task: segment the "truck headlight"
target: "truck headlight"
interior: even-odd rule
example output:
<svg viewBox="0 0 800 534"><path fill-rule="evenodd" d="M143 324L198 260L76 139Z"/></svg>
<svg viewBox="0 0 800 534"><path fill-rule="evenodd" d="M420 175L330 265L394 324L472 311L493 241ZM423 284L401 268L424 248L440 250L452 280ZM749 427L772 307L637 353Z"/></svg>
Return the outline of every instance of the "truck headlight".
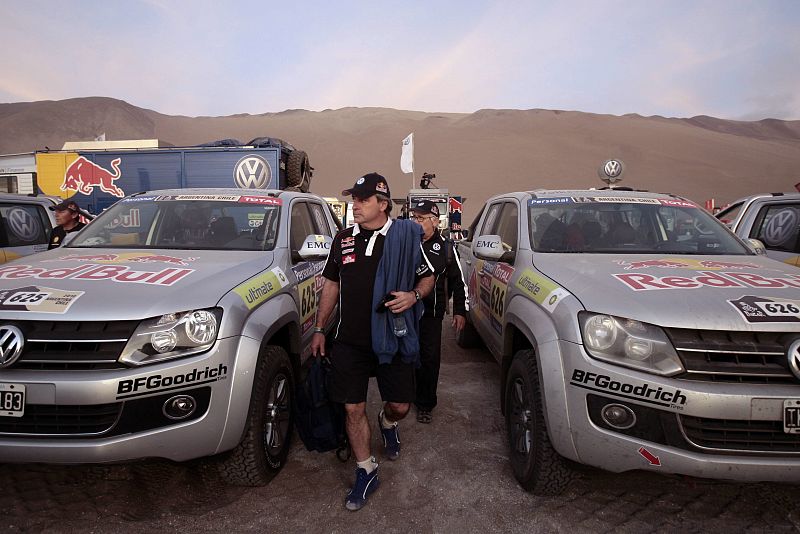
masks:
<svg viewBox="0 0 800 534"><path fill-rule="evenodd" d="M216 340L222 313L220 308L207 309L168 314L145 320L140 323L123 350L119 362L133 366L139 366L200 353L210 349Z"/></svg>
<svg viewBox="0 0 800 534"><path fill-rule="evenodd" d="M670 341L663 330L657 326L630 319L581 311L578 316L584 344L588 354L594 358L616 364L661 375L669 376L685 371L682 363Z"/></svg>

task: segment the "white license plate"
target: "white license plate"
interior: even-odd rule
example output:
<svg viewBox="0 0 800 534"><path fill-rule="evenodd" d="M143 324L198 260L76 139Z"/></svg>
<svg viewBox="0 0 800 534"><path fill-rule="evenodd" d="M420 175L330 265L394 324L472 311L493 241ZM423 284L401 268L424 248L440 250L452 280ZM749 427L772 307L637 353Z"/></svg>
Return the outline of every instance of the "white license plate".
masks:
<svg viewBox="0 0 800 534"><path fill-rule="evenodd" d="M22 417L24 414L25 398L25 385L19 384L0 383L0 417Z"/></svg>
<svg viewBox="0 0 800 534"><path fill-rule="evenodd" d="M792 434L800 434L800 399L788 399L784 401L783 418L784 432Z"/></svg>

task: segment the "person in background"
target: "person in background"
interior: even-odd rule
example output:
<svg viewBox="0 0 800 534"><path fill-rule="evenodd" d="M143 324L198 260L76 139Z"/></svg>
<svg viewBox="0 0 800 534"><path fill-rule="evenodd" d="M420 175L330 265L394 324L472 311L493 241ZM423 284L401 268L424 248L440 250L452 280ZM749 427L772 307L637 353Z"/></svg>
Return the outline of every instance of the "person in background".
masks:
<svg viewBox="0 0 800 534"><path fill-rule="evenodd" d="M363 508L370 494L378 488L378 465L370 450L370 427L366 412L367 393L370 376L375 376L384 405L378 416L377 426L382 437L386 459L397 460L400 455L399 421L405 417L415 396L414 371L420 357L418 326L423 310L420 300L433 290L433 277L422 257L420 227L411 221L390 219L391 197L386 179L378 173L370 173L358 179L353 187L342 192L344 196L352 195L355 224L335 235L322 275L325 279L320 298L311 347L313 356L325 355L325 328L337 302L339 306L339 322L335 329L331 360L330 400L345 404L347 436L357 463L355 483L345 499L346 509L353 511Z"/></svg>
<svg viewBox="0 0 800 534"><path fill-rule="evenodd" d="M55 206L54 209L57 226L53 228L50 234L49 241L48 250L61 246L68 233L77 232L86 225L80 221L80 211L76 202L72 201L63 201Z"/></svg>
<svg viewBox="0 0 800 534"><path fill-rule="evenodd" d="M417 421L426 424L431 423L433 410L437 404L437 389L441 358L442 321L446 312L451 294L453 299L453 311L452 326L457 332L464 328L468 306L467 292L457 253L453 242L443 237L439 230L439 209L435 203L427 200L420 200L411 206L413 218L423 229L423 253L434 275L435 282L434 291L422 300L426 309L420 323L420 343L421 365L416 371L416 395Z"/></svg>

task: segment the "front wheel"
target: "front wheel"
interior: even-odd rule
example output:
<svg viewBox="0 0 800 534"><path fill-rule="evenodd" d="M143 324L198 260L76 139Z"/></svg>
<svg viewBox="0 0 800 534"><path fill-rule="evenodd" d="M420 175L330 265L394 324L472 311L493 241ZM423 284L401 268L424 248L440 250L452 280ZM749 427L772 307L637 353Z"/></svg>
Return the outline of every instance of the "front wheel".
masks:
<svg viewBox="0 0 800 534"><path fill-rule="evenodd" d="M243 440L227 456L221 463L221 474L228 483L245 486L261 486L266 484L278 473L285 463L289 451L293 420L294 382L292 367L288 356L283 348L276 346L266 346L259 357L255 375Z"/></svg>
<svg viewBox="0 0 800 534"><path fill-rule="evenodd" d="M510 451L510 461L516 479L525 490L538 495L559 495L574 477L574 473L564 458L560 456L552 446L546 426L536 356L533 350L523 350L515 355L508 373L505 389L505 409L507 434Z"/></svg>

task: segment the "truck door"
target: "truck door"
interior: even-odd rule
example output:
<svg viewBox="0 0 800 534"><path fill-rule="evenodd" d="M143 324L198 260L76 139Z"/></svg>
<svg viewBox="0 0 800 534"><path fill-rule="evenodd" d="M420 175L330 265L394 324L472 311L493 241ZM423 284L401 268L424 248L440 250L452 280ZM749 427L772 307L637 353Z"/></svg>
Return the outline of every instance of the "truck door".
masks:
<svg viewBox="0 0 800 534"><path fill-rule="evenodd" d="M303 348L307 347L311 341L318 302L323 282L321 272L324 266L326 258L308 261L297 258L295 254L300 248L307 236L314 234L332 237L334 228L330 219L326 214L327 209L319 203L301 199L293 202L291 207L289 232L290 240L290 249L293 259L291 268L297 279L298 310L300 315L300 326Z"/></svg>
<svg viewBox="0 0 800 534"><path fill-rule="evenodd" d="M749 237L758 239L763 242L767 250L767 255L772 258L796 266L800 266L800 202L794 201L767 204L760 208L750 233Z"/></svg>

